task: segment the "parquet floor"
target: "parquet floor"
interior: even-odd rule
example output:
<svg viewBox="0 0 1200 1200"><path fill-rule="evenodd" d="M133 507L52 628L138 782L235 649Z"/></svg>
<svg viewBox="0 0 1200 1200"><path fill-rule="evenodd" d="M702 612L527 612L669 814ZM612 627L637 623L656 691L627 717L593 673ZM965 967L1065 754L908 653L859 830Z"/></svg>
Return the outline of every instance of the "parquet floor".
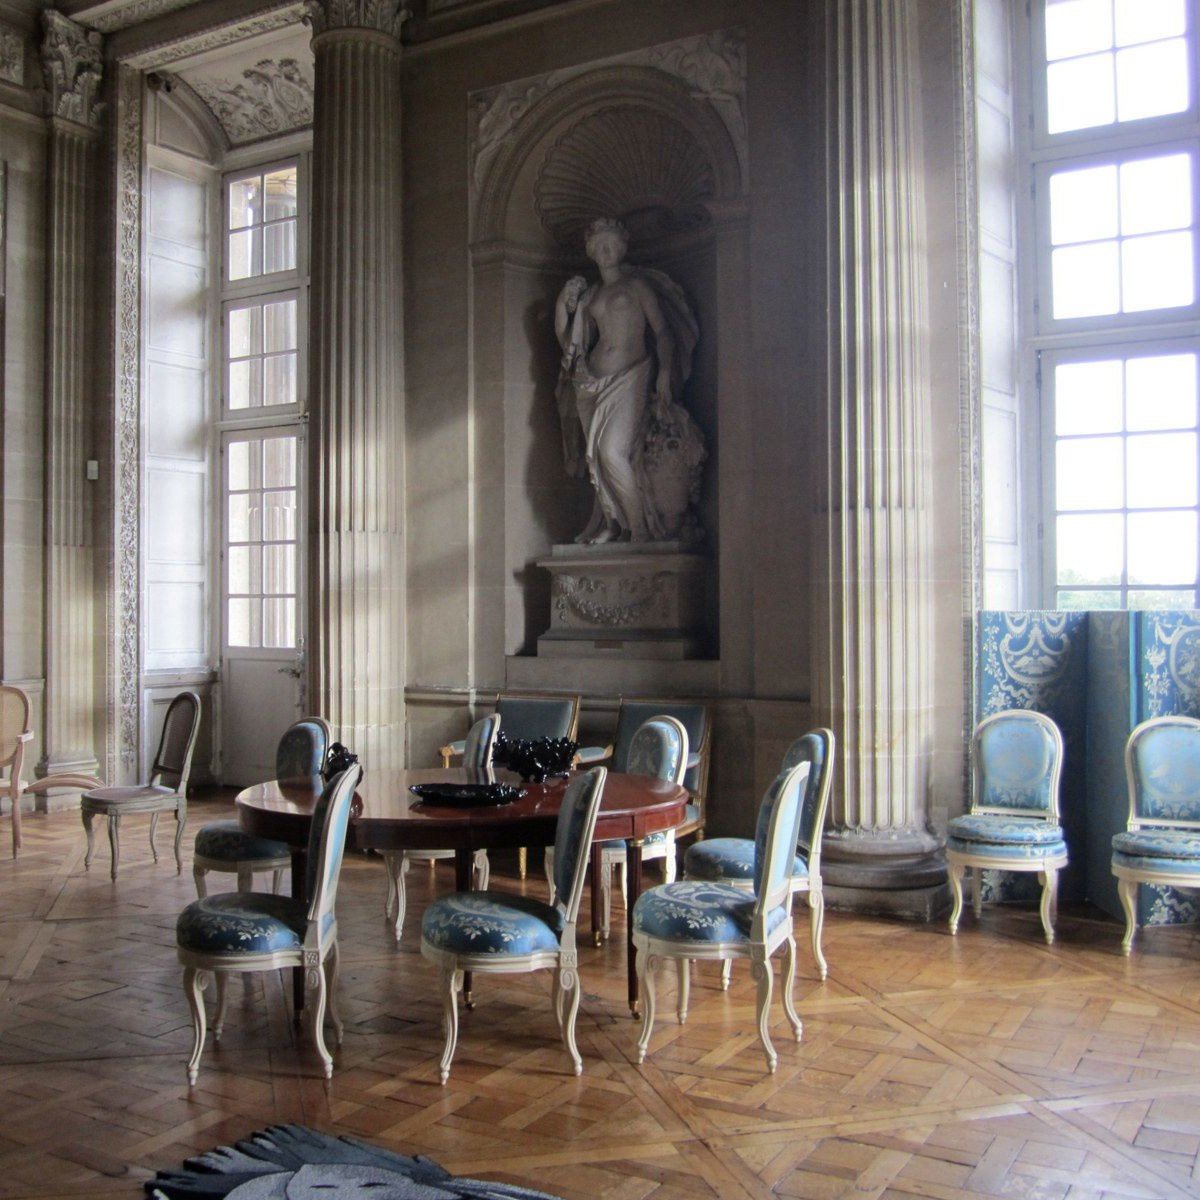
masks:
<svg viewBox="0 0 1200 1200"><path fill-rule="evenodd" d="M925 927L832 913L826 925L830 980L817 982L803 944L797 994L806 1034L796 1046L777 1010L778 1074L766 1075L753 1030L753 988L743 966L726 994L709 967L697 973L687 1025L674 1023L672 982L660 985L660 1019L646 1065L634 1065L635 1027L623 999L624 938L584 953L579 1039L586 1072L574 1078L555 1035L546 974L479 981L476 1011L465 1015L450 1084L437 1085L441 1007L418 947L419 911L451 882L449 866L411 871L409 926L397 949L382 919L383 867L375 858L348 858L339 897L346 1038L328 1087L305 1038L297 1044L283 979L273 973L234 983L223 1044L206 1050L197 1087L188 1091L184 1067L191 1031L174 952L174 917L195 896L189 872L177 878L168 851L156 867L138 821L127 822L121 879L111 885L101 838L92 872L82 870L83 837L77 814L29 817L21 859L0 859L0 1198L135 1197L155 1170L279 1120L354 1134L406 1153L428 1153L453 1172L528 1184L571 1199L779 1198L1168 1198L1200 1196L1200 936L1192 929L1154 930L1131 960L1121 958L1117 925L1065 912L1053 949L1041 942L1035 912L992 911L951 940L943 925ZM210 802L192 805L192 829L218 811ZM493 886L521 887L502 859ZM524 885L542 896L540 873Z"/></svg>

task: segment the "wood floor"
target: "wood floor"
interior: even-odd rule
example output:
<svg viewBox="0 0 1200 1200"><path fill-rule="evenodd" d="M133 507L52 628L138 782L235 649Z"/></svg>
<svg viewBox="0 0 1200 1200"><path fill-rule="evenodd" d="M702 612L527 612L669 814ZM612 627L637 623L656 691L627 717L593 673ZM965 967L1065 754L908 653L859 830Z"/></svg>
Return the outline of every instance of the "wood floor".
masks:
<svg viewBox="0 0 1200 1200"><path fill-rule="evenodd" d="M797 992L805 1039L796 1046L777 1007L773 1027L781 1059L776 1076L766 1075L753 1028L753 990L744 965L725 994L710 967L697 972L687 1025L674 1022L672 982L660 987L660 1019L646 1065L634 1065L635 1025L624 1002L624 938L583 953L584 998L578 1026L585 1073L576 1079L555 1036L546 974L479 981L476 1011L465 1015L449 1086L437 1085L441 1005L418 947L420 910L451 883L449 866L411 871L409 925L398 949L383 922L384 872L379 859L349 857L339 897L346 1038L327 1088L312 1050L294 1031L283 981L274 973L231 984L231 1013L220 1048L207 1046L196 1088L185 1083L191 1029L174 954L174 918L195 895L189 871L177 878L163 829L161 862L151 863L144 824L126 823L120 881L110 884L103 838L91 873L83 872L83 834L76 813L27 818L21 858L0 860L0 1198L135 1197L154 1171L274 1122L293 1121L433 1157L455 1173L518 1182L575 1200L704 1197L1059 1198L1200 1196L1200 939L1192 928L1151 931L1131 960L1121 958L1117 925L1063 912L1056 946L1043 945L1034 912L986 912L981 926L968 916L956 940L946 930L832 913L825 929L830 978L820 984L804 952ZM492 886L519 887L509 863L499 861ZM219 812L211 803L192 806L191 829ZM524 885L544 896L539 872Z"/></svg>

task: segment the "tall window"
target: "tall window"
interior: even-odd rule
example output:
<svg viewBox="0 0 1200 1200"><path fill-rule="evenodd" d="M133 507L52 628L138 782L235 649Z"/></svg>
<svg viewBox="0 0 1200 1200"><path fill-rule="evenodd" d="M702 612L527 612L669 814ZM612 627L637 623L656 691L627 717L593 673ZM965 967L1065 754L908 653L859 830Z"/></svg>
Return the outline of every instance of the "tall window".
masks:
<svg viewBox="0 0 1200 1200"><path fill-rule="evenodd" d="M1197 435L1198 373L1200 369L1200 126L1197 108L1197 0L1043 0L1032 7L1033 95L1030 145L1034 276L1026 325L1040 383L1046 434L1042 494L1045 600L1058 608L1193 607L1197 604L1200 526L1200 440Z"/></svg>

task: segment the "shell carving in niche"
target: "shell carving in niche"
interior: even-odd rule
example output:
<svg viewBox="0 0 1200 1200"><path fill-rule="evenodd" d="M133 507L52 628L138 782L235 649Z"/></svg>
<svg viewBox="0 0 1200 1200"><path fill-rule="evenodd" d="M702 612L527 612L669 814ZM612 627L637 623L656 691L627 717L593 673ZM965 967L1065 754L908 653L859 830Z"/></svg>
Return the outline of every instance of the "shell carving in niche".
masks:
<svg viewBox="0 0 1200 1200"><path fill-rule="evenodd" d="M676 120L643 105L618 105L589 114L569 129L548 152L537 182L535 206L543 226L563 245L580 246L586 226L599 215L620 216L635 242L701 225L707 218L705 203L715 192L713 170L694 135Z"/></svg>

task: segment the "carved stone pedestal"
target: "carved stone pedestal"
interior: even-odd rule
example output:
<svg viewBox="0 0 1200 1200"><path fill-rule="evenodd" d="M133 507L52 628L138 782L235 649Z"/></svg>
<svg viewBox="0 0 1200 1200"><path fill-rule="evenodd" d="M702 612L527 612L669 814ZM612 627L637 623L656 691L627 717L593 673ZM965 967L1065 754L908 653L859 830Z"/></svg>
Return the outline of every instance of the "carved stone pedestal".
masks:
<svg viewBox="0 0 1200 1200"><path fill-rule="evenodd" d="M681 660L699 657L703 652L705 559L677 542L613 543L595 546L555 545L551 557L538 560L538 565L551 573L551 626L538 640L538 656L626 657Z"/></svg>

